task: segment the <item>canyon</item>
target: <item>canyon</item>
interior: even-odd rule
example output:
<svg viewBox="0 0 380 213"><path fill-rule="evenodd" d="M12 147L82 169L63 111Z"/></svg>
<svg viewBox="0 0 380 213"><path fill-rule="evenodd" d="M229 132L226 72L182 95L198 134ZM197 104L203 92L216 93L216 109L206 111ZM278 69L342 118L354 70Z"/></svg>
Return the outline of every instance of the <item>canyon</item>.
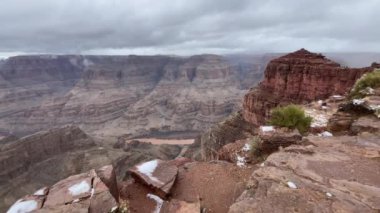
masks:
<svg viewBox="0 0 380 213"><path fill-rule="evenodd" d="M200 55L188 57L162 56L78 56L74 55L62 56L45 55L12 57L2 62L0 66L0 131L3 136L9 135L24 136L31 133L68 124L76 125L92 136L107 138L115 138L121 136L133 137L169 133L185 133L185 137L191 137L203 130L222 120L232 112L240 108L240 100L249 87L256 84L262 77L265 65L273 56L269 54L246 59L213 55Z"/></svg>
<svg viewBox="0 0 380 213"><path fill-rule="evenodd" d="M1 65L3 83L1 87L11 95L5 97L12 101L4 102L2 124L4 137L0 141L0 194L3 199L0 210L6 210L13 203L12 208L17 209L22 203L36 203L34 209L38 212L90 212L113 211L149 212L156 211L181 213L180 209L190 209L194 212L267 212L272 210L301 211L334 211L338 210L375 212L379 210L378 195L380 184L377 178L379 152L379 119L367 105L379 104L380 90L376 89L357 106L345 96L360 77L380 66L376 63L364 68L346 68L321 55L303 49L284 55L269 61L264 73L251 72L252 64L240 59L210 55L196 56L188 58L173 58L165 56L143 57L131 56L127 61L125 57L73 56L37 56L65 64L69 60L73 67L65 65L70 72L53 70L54 64L46 71L43 64L36 78L8 66L13 57ZM331 131L331 136L311 133L303 135L274 128L268 132L259 126L265 125L271 108L290 103L295 103L311 108L315 101L322 100L331 107L338 104L332 97L341 96L339 107L332 108L322 130ZM256 148L266 155L253 158L250 153L252 137L259 137L262 141ZM218 101L231 104L203 105L195 102L211 97L217 99L225 96L230 97ZM69 190L81 183L88 185L88 190L78 195ZM182 141L183 145L164 144L167 133L172 133L171 140ZM248 75L265 77L260 84L249 90L256 83L248 77L241 78ZM201 133L192 144L188 144L192 139L181 140L177 138ZM169 117L165 118L165 125L159 126L162 116L174 107ZM22 135L45 128L50 129L22 137ZM24 84L34 85L31 90L22 89ZM319 115L326 111L315 108L314 114ZM10 128L5 123L16 117ZM119 64L121 72L115 72L115 63ZM124 76L122 67L127 69L129 78ZM103 140L110 136L119 138L116 140ZM175 100L181 100L173 105L167 103ZM195 105L190 109L182 103ZM124 102L112 101L124 97ZM17 128L16 122L25 123ZM11 79L11 75L18 75L17 79ZM161 67L159 75L155 67ZM61 126L68 123L76 125Z"/></svg>

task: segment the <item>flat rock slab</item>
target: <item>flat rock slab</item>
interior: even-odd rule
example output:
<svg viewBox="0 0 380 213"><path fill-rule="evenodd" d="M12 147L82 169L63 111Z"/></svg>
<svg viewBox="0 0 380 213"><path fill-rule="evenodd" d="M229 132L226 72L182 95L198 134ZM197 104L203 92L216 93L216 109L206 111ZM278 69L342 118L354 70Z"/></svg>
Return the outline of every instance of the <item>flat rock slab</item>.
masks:
<svg viewBox="0 0 380 213"><path fill-rule="evenodd" d="M233 213L248 212L378 212L380 208L380 167L379 158L380 148L375 141L380 141L380 137L376 135L364 136L321 137L311 136L306 138L312 145L305 146L295 145L290 146L279 152L270 155L264 163L264 166L254 171L252 175L255 185L251 188L246 190L231 207L229 212Z"/></svg>
<svg viewBox="0 0 380 213"><path fill-rule="evenodd" d="M157 160L153 160L143 163L139 164L135 166L129 170L134 178L142 182L146 185L155 189L160 196L166 196L170 191L176 179L178 172L178 168L175 164L168 161Z"/></svg>
<svg viewBox="0 0 380 213"><path fill-rule="evenodd" d="M200 202L196 202L192 203L184 201L174 199L169 202L167 202L163 205L162 212L171 213L198 213L201 211Z"/></svg>
<svg viewBox="0 0 380 213"><path fill-rule="evenodd" d="M27 196L17 202L11 207L10 212L31 212L26 210L32 209L35 212L43 213L48 212L58 213L75 212L79 213L84 212L100 213L109 212L114 207L118 205L119 196L115 173L112 166L106 166L96 170L90 170L89 172L71 176L61 181L50 187L46 187L39 190L32 195Z"/></svg>

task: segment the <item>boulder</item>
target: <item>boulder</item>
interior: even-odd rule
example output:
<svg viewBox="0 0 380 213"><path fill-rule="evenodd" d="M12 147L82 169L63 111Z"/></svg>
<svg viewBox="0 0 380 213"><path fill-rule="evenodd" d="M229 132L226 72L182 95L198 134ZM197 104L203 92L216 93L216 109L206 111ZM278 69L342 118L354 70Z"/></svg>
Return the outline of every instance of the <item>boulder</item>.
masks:
<svg viewBox="0 0 380 213"><path fill-rule="evenodd" d="M346 132L350 130L351 125L354 119L352 115L348 113L342 112L338 112L334 114L331 117L328 122L327 129L334 133L342 132Z"/></svg>
<svg viewBox="0 0 380 213"><path fill-rule="evenodd" d="M178 167L174 164L169 162L156 159L154 160L142 163L135 166L129 170L131 174L135 179L140 181L144 184L154 189L158 195L164 197L168 195L176 179L178 171Z"/></svg>
<svg viewBox="0 0 380 213"><path fill-rule="evenodd" d="M225 160L232 163L240 165L240 164L242 160L241 160L243 157L245 162L250 162L250 156L251 144L249 143L249 139L245 139L247 140L239 140L233 143L232 143L227 144L221 148L218 152L218 159L221 160Z"/></svg>
<svg viewBox="0 0 380 213"><path fill-rule="evenodd" d="M293 144L297 144L301 142L302 138L302 136L297 129L291 130L290 130L286 128L278 128L274 129L267 127L262 127L259 133L260 140L257 145L257 150L261 153L265 154L269 154L275 151L280 147L284 148Z"/></svg>
<svg viewBox="0 0 380 213"><path fill-rule="evenodd" d="M56 213L61 212L86 212L101 213L110 211L114 207L118 205L119 196L115 173L112 166L106 166L96 170L90 170L89 172L71 176L59 182L48 188L43 188L37 191L32 195L30 195L16 202L9 210L10 213L15 209L22 207L26 208L34 208L35 212L52 212Z"/></svg>
<svg viewBox="0 0 380 213"><path fill-rule="evenodd" d="M367 132L380 133L380 119L375 117L376 116L364 116L359 118L355 121L354 121L351 127L351 131L355 134L357 134L361 132Z"/></svg>

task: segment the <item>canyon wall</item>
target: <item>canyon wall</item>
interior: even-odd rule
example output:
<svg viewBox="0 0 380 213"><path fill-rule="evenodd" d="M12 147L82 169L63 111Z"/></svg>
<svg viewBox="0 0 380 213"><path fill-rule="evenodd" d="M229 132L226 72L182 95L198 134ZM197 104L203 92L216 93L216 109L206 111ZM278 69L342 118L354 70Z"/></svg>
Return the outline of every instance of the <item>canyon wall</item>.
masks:
<svg viewBox="0 0 380 213"><path fill-rule="evenodd" d="M16 56L3 61L0 67L0 133L4 136L11 134L22 136L38 131L73 123L92 135L102 137L126 135L135 136L161 132L198 132L205 129L222 120L232 112L238 110L241 105L241 98L250 86L255 84L262 78L265 65L270 60L272 56L254 56L251 60L213 55L201 55L189 57L155 56L88 56L68 55L62 56L39 55L35 56Z"/></svg>
<svg viewBox="0 0 380 213"><path fill-rule="evenodd" d="M244 96L243 107L243 116L245 120L255 125L263 124L268 117L271 109L277 106L292 103L301 104L321 99L325 99L332 95L344 95L350 90L358 78L359 78L365 73L373 70L375 67L353 68L343 67L320 54L312 53L304 49L302 49L273 60L268 64L264 75L264 79L257 87L253 88Z"/></svg>

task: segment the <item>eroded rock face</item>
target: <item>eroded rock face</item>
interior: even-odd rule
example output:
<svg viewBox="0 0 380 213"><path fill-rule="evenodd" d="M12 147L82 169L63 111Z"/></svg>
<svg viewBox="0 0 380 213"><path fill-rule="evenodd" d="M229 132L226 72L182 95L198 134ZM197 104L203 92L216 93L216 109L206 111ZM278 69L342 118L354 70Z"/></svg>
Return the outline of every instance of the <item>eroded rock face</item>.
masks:
<svg viewBox="0 0 380 213"><path fill-rule="evenodd" d="M326 58L322 55L309 52L306 50L302 49L297 51L273 60L267 66L264 79L259 86L251 90L244 96L243 109L243 115L245 120L253 124L258 125L263 124L270 113L270 109L280 105L292 103L301 104L320 99L326 99L332 95L343 95L350 90L358 78L359 78L365 73L373 70L373 67L361 68L348 68L342 67L338 64Z"/></svg>
<svg viewBox="0 0 380 213"><path fill-rule="evenodd" d="M315 144L306 146L293 145L269 156L261 168L253 172L254 187L245 191L234 205L232 205L229 212L306 212L310 211L317 212L357 212L375 212L380 210L380 181L378 177L380 170L380 166L378 162L380 150L379 135L366 135L364 136L316 137L307 137L310 143Z"/></svg>
<svg viewBox="0 0 380 213"><path fill-rule="evenodd" d="M252 61L232 60L218 55L199 55L185 58L181 57L159 56L24 56L14 57L6 60L0 68L0 131L12 132L18 135L26 135L37 131L68 124L74 124L79 126L88 133L99 137L118 136L125 134L141 135L160 132L199 131L209 127L225 118L233 111L238 111L240 99L250 86L254 85L261 79L263 69L270 58L253 57Z"/></svg>
<svg viewBox="0 0 380 213"><path fill-rule="evenodd" d="M105 166L96 171L91 169L89 172L71 176L66 179L60 181L52 186L47 188L46 193L39 193L39 191L16 202L9 210L10 213L14 209L22 207L22 204L28 203L34 212L89 212L100 213L109 212L114 207L118 205L119 196L116 176L112 166Z"/></svg>

